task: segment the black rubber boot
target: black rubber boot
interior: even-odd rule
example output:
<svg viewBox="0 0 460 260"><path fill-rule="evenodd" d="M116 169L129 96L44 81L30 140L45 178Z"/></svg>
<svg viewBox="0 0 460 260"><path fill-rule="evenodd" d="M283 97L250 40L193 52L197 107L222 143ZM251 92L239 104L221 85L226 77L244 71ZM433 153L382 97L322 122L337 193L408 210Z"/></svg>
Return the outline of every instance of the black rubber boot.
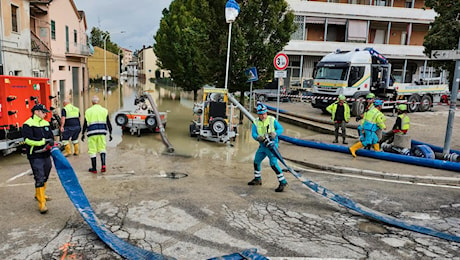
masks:
<svg viewBox="0 0 460 260"><path fill-rule="evenodd" d="M96 163L96 157L92 157L94 158L91 158L91 162L92 168L88 168L90 169L88 171L92 173L96 173L95 174L97 173L96 165L97 161Z"/></svg>
<svg viewBox="0 0 460 260"><path fill-rule="evenodd" d="M100 154L101 158L101 162L102 166L101 168L101 172L106 172L106 153L102 153Z"/></svg>
<svg viewBox="0 0 460 260"><path fill-rule="evenodd" d="M275 189L275 192L283 192L283 191L285 188L286 186L287 188L288 184L287 182L283 183L280 183L277 189Z"/></svg>
<svg viewBox="0 0 460 260"><path fill-rule="evenodd" d="M262 185L262 180L259 178L255 178L249 182L248 181L248 185Z"/></svg>

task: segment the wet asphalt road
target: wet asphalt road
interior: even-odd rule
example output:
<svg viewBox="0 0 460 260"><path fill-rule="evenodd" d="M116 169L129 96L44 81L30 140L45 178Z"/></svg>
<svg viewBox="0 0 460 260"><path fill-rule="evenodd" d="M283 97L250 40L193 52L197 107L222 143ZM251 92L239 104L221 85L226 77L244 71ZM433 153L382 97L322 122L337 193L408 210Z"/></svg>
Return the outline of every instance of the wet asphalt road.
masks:
<svg viewBox="0 0 460 260"><path fill-rule="evenodd" d="M114 139L108 146L108 173L95 175L87 172L89 161L85 154L68 158L87 196L101 221L115 234L137 246L178 259L203 259L232 253L248 248L258 248L259 252L274 259L338 258L343 259L459 259L459 244L386 225L369 219L329 201L307 189L291 175L285 173L290 184L286 192L274 193L278 181L266 162L262 168L263 186L253 187L245 185L252 177L252 157L257 146L243 130L233 147L184 138L180 141L171 137L188 134L188 122L176 121L175 113L192 116L189 100L180 98L179 104L172 102L172 94L160 89L157 100L160 110L169 110L167 132L176 150L176 155L165 154L165 148L157 134L146 133L141 137L122 135L121 130L115 126ZM67 197L54 170L49 181L48 194L54 199L48 203L49 214L39 215L33 196L33 181L26 158L18 153L0 159L0 226L0 259L121 259L96 236L82 219ZM412 223L460 235L460 190L457 186L425 185L347 175L296 166L297 170L316 182L365 206ZM287 157L324 164L351 161L347 155L283 144L280 151ZM130 104L134 89L127 88L119 97L118 107L112 104L108 106L112 113ZM383 163L373 159L361 158L354 167L368 165L370 169ZM412 172L443 175L444 171L412 166ZM308 137L313 134L290 126L288 132ZM386 162L387 168L396 170L408 167ZM170 179L171 173L188 177ZM167 97L162 101L160 92Z"/></svg>

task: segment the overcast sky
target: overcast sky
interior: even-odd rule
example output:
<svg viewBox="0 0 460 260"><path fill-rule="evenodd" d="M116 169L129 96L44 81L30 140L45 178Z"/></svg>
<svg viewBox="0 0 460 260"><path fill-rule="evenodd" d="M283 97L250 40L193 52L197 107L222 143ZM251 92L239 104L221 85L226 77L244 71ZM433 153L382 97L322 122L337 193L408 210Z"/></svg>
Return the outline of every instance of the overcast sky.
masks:
<svg viewBox="0 0 460 260"><path fill-rule="evenodd" d="M162 10L169 7L172 0L132 0L128 1L124 0L74 0L77 9L85 12L88 26L87 34L90 35L91 29L97 27L104 31L110 32L111 40L121 47L129 49L133 51L137 49L141 49L143 45L148 46L154 43L153 37L158 29L160 21L162 17ZM119 33L124 30L126 33Z"/></svg>

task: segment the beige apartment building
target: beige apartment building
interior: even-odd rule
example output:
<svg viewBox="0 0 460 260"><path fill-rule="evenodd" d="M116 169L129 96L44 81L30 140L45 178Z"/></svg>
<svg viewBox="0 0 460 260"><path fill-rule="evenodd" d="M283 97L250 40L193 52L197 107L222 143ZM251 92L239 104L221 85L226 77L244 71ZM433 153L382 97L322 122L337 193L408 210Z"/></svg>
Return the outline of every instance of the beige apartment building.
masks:
<svg viewBox="0 0 460 260"><path fill-rule="evenodd" d="M157 65L157 58L151 46L147 47L144 46L142 50L139 51L138 56L138 76L140 80L148 80L152 78L157 78L155 74L158 69L160 72L160 77L163 78L169 78L170 76L169 71L165 70L161 70Z"/></svg>
<svg viewBox="0 0 460 260"><path fill-rule="evenodd" d="M50 79L52 95L58 95L54 105L60 106L63 99L80 100L80 93L88 84L86 60L89 55L86 32L87 28L84 12L78 10L72 0L56 0L52 1L38 0L31 1L19 0L0 0L1 23L0 56L0 62L3 74L22 76L45 77Z"/></svg>
<svg viewBox="0 0 460 260"><path fill-rule="evenodd" d="M421 76L434 78L443 76L434 74L432 68L427 68L428 57L423 54L424 49L423 45L424 37L429 29L430 23L434 21L436 14L433 10L423 8L425 4L424 0L325 0L317 1L295 0L286 0L294 13L297 30L292 36L290 41L283 51L289 56L288 77L288 85L293 85L313 77L314 69L319 60L327 54L338 50L347 51L372 47L387 58L392 66L392 73L398 82L411 82L418 80Z"/></svg>

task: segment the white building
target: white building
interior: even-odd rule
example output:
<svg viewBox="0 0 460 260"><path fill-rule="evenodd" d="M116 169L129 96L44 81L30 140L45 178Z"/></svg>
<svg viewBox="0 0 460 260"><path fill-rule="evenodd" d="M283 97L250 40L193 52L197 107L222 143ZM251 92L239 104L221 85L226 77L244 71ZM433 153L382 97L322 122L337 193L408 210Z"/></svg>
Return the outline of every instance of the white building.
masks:
<svg viewBox="0 0 460 260"><path fill-rule="evenodd" d="M418 79L423 74L426 63L429 58L423 53L424 49L423 45L424 37L429 29L429 24L434 21L436 13L429 9L423 10L424 0L325 0L321 1L287 0L288 4L295 15L295 22L298 26L297 30L292 36L290 41L283 51L289 56L288 77L287 86L312 78L316 64L323 56L339 49L344 51L372 47L387 58L392 66L392 73L398 82L411 82ZM427 67L424 71L433 71ZM426 73L427 77L435 77Z"/></svg>

